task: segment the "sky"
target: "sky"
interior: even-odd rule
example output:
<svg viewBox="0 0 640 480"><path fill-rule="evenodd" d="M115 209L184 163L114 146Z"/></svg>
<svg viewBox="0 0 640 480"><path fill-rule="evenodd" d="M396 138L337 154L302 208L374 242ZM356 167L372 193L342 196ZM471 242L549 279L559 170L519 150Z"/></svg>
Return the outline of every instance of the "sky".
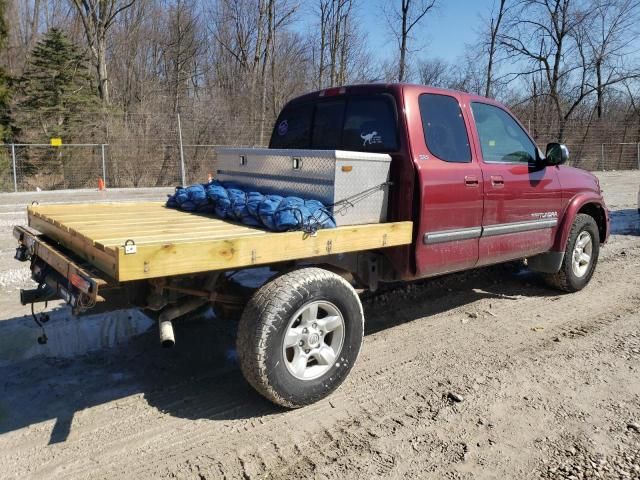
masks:
<svg viewBox="0 0 640 480"><path fill-rule="evenodd" d="M439 5L434 11L429 13L414 30L412 48L421 47L421 51L415 52L415 56L436 57L451 61L463 54L466 43L473 43L476 39L476 33L481 26L481 15L488 18L495 0L440 0ZM381 6L384 1L391 3L392 0L366 0L361 2L360 14L363 28L367 33L371 48L382 56L389 57L395 53L397 46L390 36L387 25ZM395 4L400 0L393 0Z"/></svg>

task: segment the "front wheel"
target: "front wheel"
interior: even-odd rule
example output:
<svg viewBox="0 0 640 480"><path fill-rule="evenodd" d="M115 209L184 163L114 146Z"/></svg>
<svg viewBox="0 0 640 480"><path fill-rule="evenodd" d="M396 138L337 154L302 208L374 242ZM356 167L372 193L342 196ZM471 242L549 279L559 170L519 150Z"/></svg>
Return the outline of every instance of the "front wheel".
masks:
<svg viewBox="0 0 640 480"><path fill-rule="evenodd" d="M241 369L248 382L261 394L276 404L291 408L299 407L313 403L329 395L344 381L356 360L363 339L364 319L361 303L357 294L351 285L341 277L331 272L318 268L304 268L283 275L262 286L253 296L246 307L239 324L237 346Z"/></svg>
<svg viewBox="0 0 640 480"><path fill-rule="evenodd" d="M600 245L598 227L595 221L591 216L584 214L577 214L568 238L564 257L560 271L554 274L546 275L545 278L550 285L563 291L572 292L579 291L587 285L593 275L598 259Z"/></svg>

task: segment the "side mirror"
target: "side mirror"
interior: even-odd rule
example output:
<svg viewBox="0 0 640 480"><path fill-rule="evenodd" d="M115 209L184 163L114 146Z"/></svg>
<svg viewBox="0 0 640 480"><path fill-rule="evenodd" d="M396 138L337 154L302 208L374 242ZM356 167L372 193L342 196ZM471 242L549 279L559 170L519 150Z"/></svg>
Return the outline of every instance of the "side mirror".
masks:
<svg viewBox="0 0 640 480"><path fill-rule="evenodd" d="M548 143L546 150L546 164L552 166L560 165L566 163L569 158L569 151L566 145L558 143Z"/></svg>

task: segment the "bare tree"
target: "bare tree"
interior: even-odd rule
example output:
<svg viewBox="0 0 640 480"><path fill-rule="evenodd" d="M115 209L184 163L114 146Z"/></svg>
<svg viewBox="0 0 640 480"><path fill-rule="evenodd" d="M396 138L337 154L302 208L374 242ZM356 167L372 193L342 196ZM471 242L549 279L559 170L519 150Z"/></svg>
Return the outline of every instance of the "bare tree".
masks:
<svg viewBox="0 0 640 480"><path fill-rule="evenodd" d="M78 14L81 19L89 48L91 52L97 75L99 95L105 105L110 103L108 70L107 65L107 46L108 34L118 15L133 5L136 0L70 0L76 8Z"/></svg>
<svg viewBox="0 0 640 480"><path fill-rule="evenodd" d="M210 30L217 49L215 61L218 85L227 91L231 95L242 93L235 108L244 108L248 111L253 123L257 123L255 142L264 143L269 86L269 73L273 67L275 45L282 29L286 28L293 19L300 4L284 0L214 0L210 13L214 20Z"/></svg>
<svg viewBox="0 0 640 480"><path fill-rule="evenodd" d="M350 70L357 68L354 61L356 54L360 54L363 37L354 18L357 3L353 0L318 0L318 32L317 46L313 46L313 51L318 52L316 61L317 67L316 88L344 84L350 76Z"/></svg>
<svg viewBox="0 0 640 480"><path fill-rule="evenodd" d="M398 61L398 71L397 80L400 82L405 81L407 76L407 55L409 51L408 43L411 38L411 33L416 26L425 18L430 11L436 7L438 0L400 0L399 8L387 9L385 13L389 26L398 43L399 54Z"/></svg>
<svg viewBox="0 0 640 480"><path fill-rule="evenodd" d="M542 74L545 83L536 91L536 95L545 96L551 101L557 122L557 140L563 140L567 123L578 109L582 107L587 99L599 91L603 93L606 89L638 75L637 71L618 68L609 68L606 78L597 72L605 66L605 59L612 60L628 44L623 40L616 42L606 40L617 36L606 34L597 36L602 41L594 41L593 25L602 14L597 2L574 0L524 0L504 31L498 35L499 41L513 57L526 61L529 66L514 73L514 77ZM600 20L599 31L615 31L619 39L628 38L629 32L619 29L619 23ZM624 18L629 12L623 9L622 17L613 14L611 18ZM602 25L614 25L612 30ZM613 5L614 0L610 0L606 5Z"/></svg>
<svg viewBox="0 0 640 480"><path fill-rule="evenodd" d="M499 0L499 5L497 13L493 16L493 11L489 24L489 42L487 52L487 63L484 95L487 97L491 97L494 78L494 66L496 61L496 57L498 44L498 37L503 20L507 11L507 0Z"/></svg>
<svg viewBox="0 0 640 480"><path fill-rule="evenodd" d="M434 59L420 61L418 65L418 70L419 80L421 84L442 88L448 88L451 84L450 65L445 60L438 58Z"/></svg>
<svg viewBox="0 0 640 480"><path fill-rule="evenodd" d="M156 104L152 108L148 103L149 99L155 103L158 99L158 93L160 89L160 75L159 70L162 63L163 44L166 40L165 15L157 0L138 0L132 7L121 14L111 34L110 58L109 67L110 82L113 86L110 92L111 101L121 106L124 111L130 111L136 107L160 109Z"/></svg>
<svg viewBox="0 0 640 480"><path fill-rule="evenodd" d="M638 35L637 23L639 19L640 4L635 0L592 0L590 7L592 11L591 21L585 26L584 37L586 41L596 77L596 104L597 118L603 118L603 107L606 88L614 78L624 79L638 74L625 64L625 59L633 53L633 44Z"/></svg>
<svg viewBox="0 0 640 480"><path fill-rule="evenodd" d="M558 126L558 140L562 140L566 122L574 111L587 96L587 63L579 36L582 26L588 18L588 12L576 7L577 0L524 0L505 31L498 36L499 41L513 57L526 61L530 68L514 71L514 77L531 75L542 71L546 82L546 94L554 105Z"/></svg>
<svg viewBox="0 0 640 480"><path fill-rule="evenodd" d="M178 0L168 10L166 27L167 31L166 40L162 42L162 55L165 73L165 77L172 101L172 112L179 112L182 99L186 97L190 87L195 87L200 73L197 60L204 46L204 40L201 35L199 22L196 14L195 0Z"/></svg>

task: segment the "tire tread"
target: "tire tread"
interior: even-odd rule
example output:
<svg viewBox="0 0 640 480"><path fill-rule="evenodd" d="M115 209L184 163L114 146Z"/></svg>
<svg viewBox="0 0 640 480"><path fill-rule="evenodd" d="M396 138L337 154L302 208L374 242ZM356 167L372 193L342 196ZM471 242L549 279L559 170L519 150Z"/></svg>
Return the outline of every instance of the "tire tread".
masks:
<svg viewBox="0 0 640 480"><path fill-rule="evenodd" d="M308 267L286 273L274 279L260 288L249 301L241 317L238 329L237 348L242 373L250 385L262 395L274 403L289 408L299 408L307 403L296 403L282 396L271 384L267 375L266 358L267 343L270 331L275 329L274 323L280 314L294 308L293 301L303 299L301 292L308 292L308 286L314 283L324 284L334 282L351 292L359 304L362 322L364 318L359 297L351 285L341 277L334 273L317 267Z"/></svg>
<svg viewBox="0 0 640 480"><path fill-rule="evenodd" d="M596 232L598 231L596 222L590 215L581 213L577 215L568 236L567 243L563 260L562 265L559 272L552 274L545 274L544 277L547 284L559 290L572 293L578 290L571 283L570 277L571 273L572 252L570 252L568 247L573 244L573 242L579 233L586 225L593 224ZM592 240L595 242L599 241L598 236ZM593 272L595 268L595 263L591 268ZM597 263L597 256L593 261ZM588 273L589 277L588 282L592 273Z"/></svg>

